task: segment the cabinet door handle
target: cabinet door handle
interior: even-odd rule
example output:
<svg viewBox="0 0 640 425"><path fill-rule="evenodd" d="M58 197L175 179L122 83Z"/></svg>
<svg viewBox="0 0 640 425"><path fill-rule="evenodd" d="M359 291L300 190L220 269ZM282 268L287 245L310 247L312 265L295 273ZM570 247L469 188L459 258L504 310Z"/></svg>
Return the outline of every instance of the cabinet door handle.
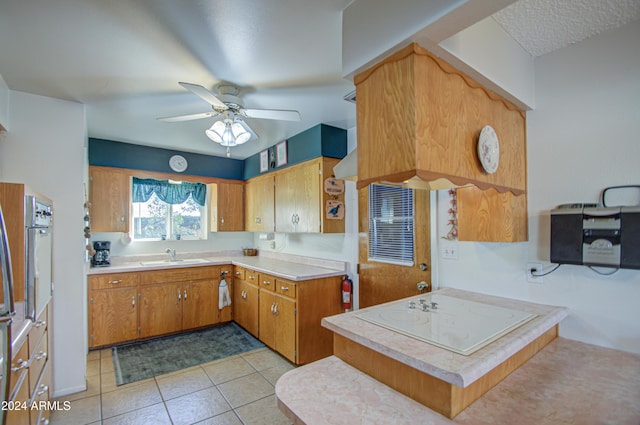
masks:
<svg viewBox="0 0 640 425"><path fill-rule="evenodd" d="M276 315L277 317L278 313L278 305L276 302L274 305L274 311L273 309L274 315Z"/></svg>
<svg viewBox="0 0 640 425"><path fill-rule="evenodd" d="M113 280L106 282L109 284L118 284L122 283L122 280L120 279L118 280Z"/></svg>
<svg viewBox="0 0 640 425"><path fill-rule="evenodd" d="M185 301L187 298L187 292L185 288L183 298Z"/></svg>
<svg viewBox="0 0 640 425"><path fill-rule="evenodd" d="M47 354L45 351L40 351L35 357L36 360L39 361L45 358L46 358Z"/></svg>
<svg viewBox="0 0 640 425"><path fill-rule="evenodd" d="M270 308L272 315L275 315L275 303L272 303L271 310Z"/></svg>
<svg viewBox="0 0 640 425"><path fill-rule="evenodd" d="M37 328L39 328L46 325L46 321L42 320L40 320L35 323L34 322L34 327Z"/></svg>
<svg viewBox="0 0 640 425"><path fill-rule="evenodd" d="M132 306L133 307L135 307L136 303L135 302L135 296L132 296L131 300Z"/></svg>
<svg viewBox="0 0 640 425"><path fill-rule="evenodd" d="M242 298L246 300L247 298L247 293L244 289L242 292Z"/></svg>
<svg viewBox="0 0 640 425"><path fill-rule="evenodd" d="M42 384L40 385L40 389L37 393L37 395L42 395L46 393L48 391L49 387L46 385Z"/></svg>
<svg viewBox="0 0 640 425"><path fill-rule="evenodd" d="M16 361L17 366L11 368L11 371L15 373L16 372L20 371L20 370L28 368L28 362L20 358Z"/></svg>
<svg viewBox="0 0 640 425"><path fill-rule="evenodd" d="M177 291L178 297L178 301L181 301L181 294L180 290Z"/></svg>

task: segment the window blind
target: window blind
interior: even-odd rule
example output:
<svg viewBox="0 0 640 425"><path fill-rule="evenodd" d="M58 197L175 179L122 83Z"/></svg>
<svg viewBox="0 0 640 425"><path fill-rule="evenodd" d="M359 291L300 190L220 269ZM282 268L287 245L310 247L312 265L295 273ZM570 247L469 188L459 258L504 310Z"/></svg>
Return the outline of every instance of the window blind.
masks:
<svg viewBox="0 0 640 425"><path fill-rule="evenodd" d="M368 256L369 260L409 266L414 265L414 194L412 189L371 184L369 188L369 241Z"/></svg>

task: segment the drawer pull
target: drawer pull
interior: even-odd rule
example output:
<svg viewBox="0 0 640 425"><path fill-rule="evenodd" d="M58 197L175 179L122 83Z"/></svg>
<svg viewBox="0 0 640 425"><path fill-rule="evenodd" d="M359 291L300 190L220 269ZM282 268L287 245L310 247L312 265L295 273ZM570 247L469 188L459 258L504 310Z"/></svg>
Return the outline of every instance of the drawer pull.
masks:
<svg viewBox="0 0 640 425"><path fill-rule="evenodd" d="M35 328L39 328L46 325L46 321L42 320L40 320L36 322L35 321L34 326Z"/></svg>
<svg viewBox="0 0 640 425"><path fill-rule="evenodd" d="M235 273L236 275L240 275L243 273L240 271L236 271Z"/></svg>
<svg viewBox="0 0 640 425"><path fill-rule="evenodd" d="M43 384L41 384L40 389L36 394L39 396L45 394L49 389L49 387Z"/></svg>
<svg viewBox="0 0 640 425"><path fill-rule="evenodd" d="M262 284L266 285L270 285L271 282L266 280L262 282L264 283Z"/></svg>
<svg viewBox="0 0 640 425"><path fill-rule="evenodd" d="M22 359L18 359L17 362L17 366L11 368L11 371L14 373L19 372L20 370L28 368L29 365L28 362Z"/></svg>
<svg viewBox="0 0 640 425"><path fill-rule="evenodd" d="M47 354L46 352L42 351L34 357L38 361L40 361L46 358Z"/></svg>
<svg viewBox="0 0 640 425"><path fill-rule="evenodd" d="M122 283L122 279L118 279L120 280L113 280L106 282L109 284L117 284Z"/></svg>
<svg viewBox="0 0 640 425"><path fill-rule="evenodd" d="M281 290L286 292L287 291L289 290L289 287L285 286L281 286Z"/></svg>

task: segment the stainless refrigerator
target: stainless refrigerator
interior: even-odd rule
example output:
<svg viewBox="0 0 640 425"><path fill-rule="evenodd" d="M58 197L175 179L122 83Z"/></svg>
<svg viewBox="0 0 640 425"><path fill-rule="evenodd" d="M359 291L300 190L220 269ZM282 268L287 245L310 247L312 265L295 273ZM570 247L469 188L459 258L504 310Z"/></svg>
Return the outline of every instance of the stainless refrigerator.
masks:
<svg viewBox="0 0 640 425"><path fill-rule="evenodd" d="M9 397L10 379L11 349L11 345L12 341L11 336L11 317L14 313L13 294L13 278L12 274L10 253L4 218L0 205L0 260L2 284L2 304L0 304L0 344L1 354L0 399L4 406ZM6 421L6 409L0 409L0 424L4 425Z"/></svg>

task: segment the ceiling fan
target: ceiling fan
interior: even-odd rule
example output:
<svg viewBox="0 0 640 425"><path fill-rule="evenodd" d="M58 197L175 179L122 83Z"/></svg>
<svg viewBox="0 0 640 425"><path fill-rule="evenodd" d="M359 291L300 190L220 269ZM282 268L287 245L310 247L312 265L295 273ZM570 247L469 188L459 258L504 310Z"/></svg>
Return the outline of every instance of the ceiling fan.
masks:
<svg viewBox="0 0 640 425"><path fill-rule="evenodd" d="M227 147L227 156L230 156L229 148L249 141L252 137L257 138L258 136L244 120L246 118L297 121L301 119L298 111L292 110L256 109L244 108L238 95L240 90L231 84L221 83L216 87L218 95L199 85L185 82L178 82L181 86L195 94L211 105L212 111L186 115L158 118L158 120L166 122L175 122L193 120L219 116L223 119L217 121L204 133L213 141Z"/></svg>

